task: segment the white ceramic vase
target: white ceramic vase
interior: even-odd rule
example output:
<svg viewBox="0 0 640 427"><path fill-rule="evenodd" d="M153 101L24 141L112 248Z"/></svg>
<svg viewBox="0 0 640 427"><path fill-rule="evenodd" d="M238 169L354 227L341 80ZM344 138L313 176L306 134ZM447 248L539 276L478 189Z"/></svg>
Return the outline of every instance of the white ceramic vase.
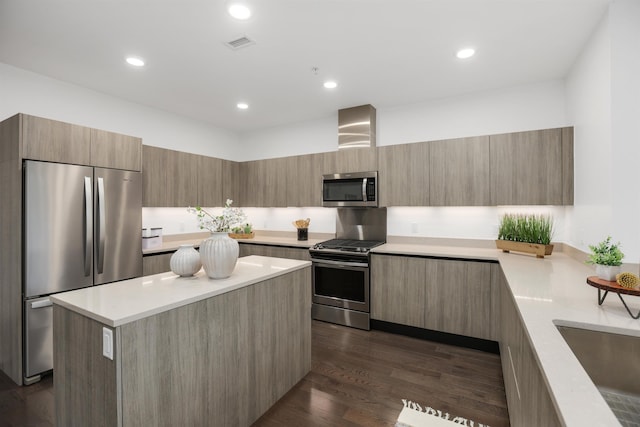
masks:
<svg viewBox="0 0 640 427"><path fill-rule="evenodd" d="M611 281L616 281L616 276L620 271L620 266L612 266L596 264L596 275L600 278L604 280Z"/></svg>
<svg viewBox="0 0 640 427"><path fill-rule="evenodd" d="M191 276L201 269L201 265L200 254L195 250L192 244L182 244L179 248L170 258L170 269L176 274L180 276Z"/></svg>
<svg viewBox="0 0 640 427"><path fill-rule="evenodd" d="M212 232L210 237L204 240L200 246L200 256L203 267L209 278L216 279L221 279L229 277L232 273L235 267L239 254L239 245L237 241L229 237L227 232Z"/></svg>

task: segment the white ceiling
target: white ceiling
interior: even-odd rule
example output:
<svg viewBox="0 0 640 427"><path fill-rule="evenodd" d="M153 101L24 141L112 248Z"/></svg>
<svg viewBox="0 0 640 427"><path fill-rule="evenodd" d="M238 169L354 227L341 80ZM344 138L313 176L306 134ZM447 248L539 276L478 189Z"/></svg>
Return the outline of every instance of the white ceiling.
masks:
<svg viewBox="0 0 640 427"><path fill-rule="evenodd" d="M329 116L341 108L370 103L380 109L484 90L563 78L605 12L610 0L249 0L254 14L248 21L237 21L227 15L224 0L0 0L0 62L143 104L201 120L229 130L242 132ZM223 43L244 35L256 41L254 45L233 52ZM463 62L455 58L457 48L475 46L477 55ZM123 61L128 54L144 57L148 66L136 70ZM321 83L331 77L340 85L330 92ZM236 110L238 100L251 104L247 111Z"/></svg>

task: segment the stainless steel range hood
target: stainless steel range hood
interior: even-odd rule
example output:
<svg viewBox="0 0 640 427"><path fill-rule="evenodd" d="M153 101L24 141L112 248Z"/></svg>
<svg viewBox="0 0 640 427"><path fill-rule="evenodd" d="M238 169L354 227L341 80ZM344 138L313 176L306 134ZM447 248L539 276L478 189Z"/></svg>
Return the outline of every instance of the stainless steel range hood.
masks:
<svg viewBox="0 0 640 427"><path fill-rule="evenodd" d="M361 106L338 110L338 149L359 148L375 148L376 144L376 110L371 104Z"/></svg>

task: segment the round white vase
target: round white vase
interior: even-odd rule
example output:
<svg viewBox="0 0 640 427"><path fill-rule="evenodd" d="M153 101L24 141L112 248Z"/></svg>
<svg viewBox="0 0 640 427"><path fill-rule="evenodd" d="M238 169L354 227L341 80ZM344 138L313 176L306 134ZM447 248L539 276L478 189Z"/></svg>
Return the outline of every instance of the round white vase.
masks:
<svg viewBox="0 0 640 427"><path fill-rule="evenodd" d="M201 269L201 265L200 254L195 250L192 244L184 244L179 246L179 249L170 257L170 269L176 274L180 276L191 276Z"/></svg>
<svg viewBox="0 0 640 427"><path fill-rule="evenodd" d="M620 271L620 266L611 266L596 264L596 275L600 278L604 280L611 281L616 281L616 276Z"/></svg>
<svg viewBox="0 0 640 427"><path fill-rule="evenodd" d="M203 267L209 278L216 279L221 279L229 277L232 273L235 267L239 254L239 243L234 239L230 238L226 232L212 232L210 237L204 240L200 246L200 256Z"/></svg>

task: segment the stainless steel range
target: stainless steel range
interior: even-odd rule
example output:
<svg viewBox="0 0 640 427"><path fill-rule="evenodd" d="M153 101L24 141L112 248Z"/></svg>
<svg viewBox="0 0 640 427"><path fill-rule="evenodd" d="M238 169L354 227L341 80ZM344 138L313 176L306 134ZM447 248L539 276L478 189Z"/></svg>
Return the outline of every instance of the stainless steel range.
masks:
<svg viewBox="0 0 640 427"><path fill-rule="evenodd" d="M337 238L317 244L310 249L313 275L313 291L312 318L358 328L370 330L370 291L369 250L386 242L386 208L339 208L337 218Z"/></svg>

